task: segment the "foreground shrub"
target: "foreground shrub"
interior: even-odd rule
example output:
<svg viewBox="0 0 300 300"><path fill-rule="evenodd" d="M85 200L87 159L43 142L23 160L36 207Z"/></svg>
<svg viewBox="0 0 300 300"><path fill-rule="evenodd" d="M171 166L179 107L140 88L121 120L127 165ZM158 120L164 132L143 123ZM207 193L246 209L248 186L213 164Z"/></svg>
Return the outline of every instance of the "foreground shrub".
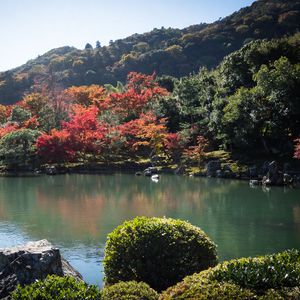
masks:
<svg viewBox="0 0 300 300"><path fill-rule="evenodd" d="M179 299L177 300L190 299L205 300L209 299L220 300L226 300L233 299L237 300L242 299L255 299L255 294L248 289L244 289L233 283L212 281L206 278L198 278L195 280L189 276L175 286L169 289L159 297L160 300L164 300Z"/></svg>
<svg viewBox="0 0 300 300"><path fill-rule="evenodd" d="M146 283L133 281L130 281L126 282L120 282L115 284L111 286L107 286L102 290L101 297L102 300L157 300L159 296L158 295L156 291L155 291L151 288Z"/></svg>
<svg viewBox="0 0 300 300"><path fill-rule="evenodd" d="M19 300L51 300L49 299L58 300L66 299L71 300L84 300L91 299L95 300L100 299L100 292L97 287L93 285L89 286L83 282L76 281L73 277L61 277L53 275L49 275L44 281L37 281L33 284L22 287L20 286L14 291L12 295L12 299Z"/></svg>
<svg viewBox="0 0 300 300"><path fill-rule="evenodd" d="M128 281L133 280L146 282L153 288L158 291L165 289L181 280L186 276L201 271L217 264L216 247L214 244L201 229L181 220L168 219L164 218L154 218L138 217L130 221L127 221L116 228L113 232L109 234L105 249L104 266L106 284L113 284L120 281Z"/></svg>
<svg viewBox="0 0 300 300"><path fill-rule="evenodd" d="M281 253L254 258L244 258L222 263L215 267L197 274L187 277L181 282L165 291L160 298L161 300L178 299L243 299L300 299L300 253L295 250L289 250Z"/></svg>
<svg viewBox="0 0 300 300"><path fill-rule="evenodd" d="M213 278L219 281L232 281L241 286L258 290L263 289L270 289L272 288L277 289L283 287L293 287L300 284L300 253L296 250L289 250L280 253L254 258L244 258L223 263L214 271Z"/></svg>

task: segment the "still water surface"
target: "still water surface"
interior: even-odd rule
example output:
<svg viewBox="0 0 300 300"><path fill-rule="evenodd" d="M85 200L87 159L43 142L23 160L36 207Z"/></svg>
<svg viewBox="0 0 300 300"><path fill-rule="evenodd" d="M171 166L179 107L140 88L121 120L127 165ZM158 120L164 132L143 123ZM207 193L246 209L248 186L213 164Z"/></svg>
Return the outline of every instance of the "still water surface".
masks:
<svg viewBox="0 0 300 300"><path fill-rule="evenodd" d="M202 178L195 178L171 176L163 176L158 183L152 182L149 178L126 175L62 175L55 176L0 178L0 248L23 243L32 240L47 239L61 249L63 255L74 267L80 271L87 282L101 286L103 278L102 267L103 250L107 234L126 219L130 219L138 215L180 218L200 227L218 244L218 253L221 260L253 255L270 253L289 248L300 248L300 189L271 188L267 191L260 188L250 188L247 182Z"/></svg>

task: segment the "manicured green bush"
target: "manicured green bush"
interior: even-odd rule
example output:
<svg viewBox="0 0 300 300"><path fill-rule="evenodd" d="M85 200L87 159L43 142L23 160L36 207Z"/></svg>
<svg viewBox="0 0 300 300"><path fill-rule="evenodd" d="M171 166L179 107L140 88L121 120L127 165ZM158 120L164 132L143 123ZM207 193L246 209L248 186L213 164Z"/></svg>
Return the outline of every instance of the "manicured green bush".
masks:
<svg viewBox="0 0 300 300"><path fill-rule="evenodd" d="M155 291L149 287L149 285L143 282L130 281L126 282L120 282L115 284L111 286L107 286L102 290L101 295L101 300L158 300L159 294Z"/></svg>
<svg viewBox="0 0 300 300"><path fill-rule="evenodd" d="M161 300L180 299L234 299L238 300L243 299L262 299L266 300L281 299L300 299L300 253L295 250L288 250L280 253L253 258L246 258L238 259L222 263L215 267L197 274L187 277L181 282L163 292L160 298Z"/></svg>
<svg viewBox="0 0 300 300"><path fill-rule="evenodd" d="M113 232L109 234L105 249L104 266L105 278L106 284L113 284L120 281L128 281L133 280L146 282L155 290L160 291L180 281L186 276L201 271L217 264L216 246L201 229L181 220L177 220L164 218L154 218L138 217L130 221L127 221L116 228Z"/></svg>
<svg viewBox="0 0 300 300"><path fill-rule="evenodd" d="M273 288L276 289L284 287L293 287L300 284L300 253L296 250L289 250L280 253L253 258L244 258L223 263L214 271L213 278L219 281L232 281L241 286L258 290L261 289L269 289Z"/></svg>
<svg viewBox="0 0 300 300"><path fill-rule="evenodd" d="M49 275L44 281L36 281L35 283L23 287L19 286L17 288L12 294L12 299L17 300L61 300L65 299L72 300L99 300L101 299L99 290L96 286L88 285L83 282L76 281L73 277L61 277L53 275Z"/></svg>
<svg viewBox="0 0 300 300"><path fill-rule="evenodd" d="M178 300L189 299L205 300L209 299L220 300L226 300L233 299L237 300L242 299L254 299L255 294L248 289L244 289L235 284L226 282L219 282L210 280L204 276L196 279L192 276L187 276L183 281L179 283L175 286L170 288L160 296L160 300L169 300L174 299Z"/></svg>

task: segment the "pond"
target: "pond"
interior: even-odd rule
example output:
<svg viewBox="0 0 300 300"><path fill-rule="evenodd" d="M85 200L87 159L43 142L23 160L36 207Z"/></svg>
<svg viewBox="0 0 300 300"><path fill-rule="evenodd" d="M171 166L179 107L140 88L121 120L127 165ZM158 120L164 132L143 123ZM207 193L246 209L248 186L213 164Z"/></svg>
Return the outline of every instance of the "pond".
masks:
<svg viewBox="0 0 300 300"><path fill-rule="evenodd" d="M101 286L103 280L102 263L104 246L107 234L124 221L139 215L180 218L200 227L213 239L218 246L220 260L271 253L290 248L300 249L300 189L277 188L263 189L262 187L250 188L248 182L203 178L195 178L163 175L157 184L149 178L123 175L67 175L31 177L0 177L0 248L6 247L34 240L47 239L62 250L62 254L83 276L86 282Z"/></svg>

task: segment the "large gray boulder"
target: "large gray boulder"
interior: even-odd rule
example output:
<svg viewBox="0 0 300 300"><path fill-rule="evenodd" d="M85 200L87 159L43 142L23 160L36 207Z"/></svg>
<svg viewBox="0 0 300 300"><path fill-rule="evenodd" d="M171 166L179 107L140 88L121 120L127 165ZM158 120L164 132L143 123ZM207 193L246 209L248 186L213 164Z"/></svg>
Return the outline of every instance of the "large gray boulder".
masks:
<svg viewBox="0 0 300 300"><path fill-rule="evenodd" d="M278 165L276 161L272 161L269 165L269 170L267 175L271 183L271 185L282 185L283 183L283 173L279 171Z"/></svg>
<svg viewBox="0 0 300 300"><path fill-rule="evenodd" d="M41 240L36 242L30 242L25 245L9 248L0 249L0 299L5 299L15 289L18 284L24 285L33 283L37 280L43 280L50 274L54 274L60 276L72 276L79 280L82 280L82 276L65 260L61 257L59 249L56 248L46 240Z"/></svg>
<svg viewBox="0 0 300 300"><path fill-rule="evenodd" d="M283 185L284 182L283 173L279 171L278 165L276 161L272 161L268 166L268 170L267 174L263 177L262 181L263 185L279 185L279 186Z"/></svg>
<svg viewBox="0 0 300 300"><path fill-rule="evenodd" d="M207 171L206 172L208 177L216 177L217 173L217 171L222 169L221 166L221 162L218 160L212 160L214 161L209 161L206 166Z"/></svg>

